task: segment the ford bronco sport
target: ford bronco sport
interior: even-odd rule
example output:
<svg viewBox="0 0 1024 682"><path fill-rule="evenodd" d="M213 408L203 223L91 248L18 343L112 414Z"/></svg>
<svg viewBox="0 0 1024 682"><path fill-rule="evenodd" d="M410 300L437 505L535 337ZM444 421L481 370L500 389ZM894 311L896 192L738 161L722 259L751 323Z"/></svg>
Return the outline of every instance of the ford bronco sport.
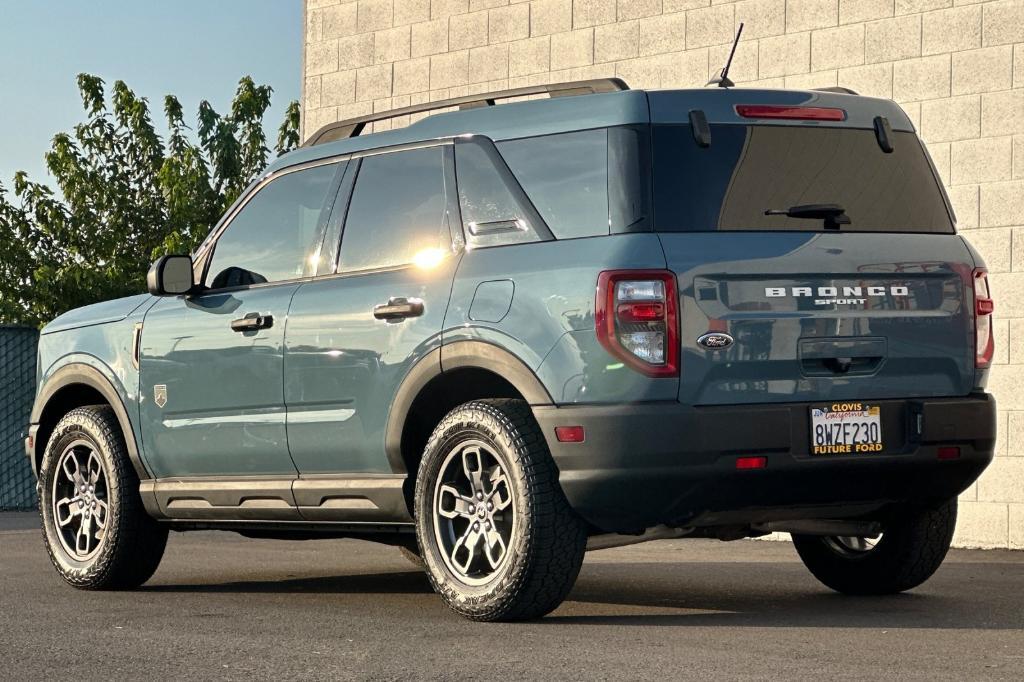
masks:
<svg viewBox="0 0 1024 682"><path fill-rule="evenodd" d="M977 478L993 456L995 405L983 389L993 355L992 304L983 262L961 235L933 164L906 115L895 103L842 91L783 91L725 88L647 92L610 79L520 89L410 107L326 126L250 185L193 256L164 256L150 269L148 294L71 310L42 330L38 394L25 447L36 471L46 546L61 577L80 589L139 587L156 571L170 530L221 529L261 538L354 537L389 543L416 553L435 588L454 611L476 620L541 617L567 597L588 549L663 537L743 538L788 531L802 560L820 581L841 593L886 594L914 588L936 571L951 543L959 494ZM422 117L405 128L367 134L367 125L413 114Z"/></svg>

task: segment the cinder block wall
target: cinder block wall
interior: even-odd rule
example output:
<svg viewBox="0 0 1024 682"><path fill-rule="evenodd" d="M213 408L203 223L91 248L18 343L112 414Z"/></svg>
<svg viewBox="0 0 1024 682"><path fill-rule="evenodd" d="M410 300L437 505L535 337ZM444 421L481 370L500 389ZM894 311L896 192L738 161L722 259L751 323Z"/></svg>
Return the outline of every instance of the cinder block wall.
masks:
<svg viewBox="0 0 1024 682"><path fill-rule="evenodd" d="M619 75L635 88L700 87L723 65L737 25L746 24L731 74L738 84L795 88L843 85L867 95L893 98L906 109L928 145L953 199L961 228L987 260L997 303L997 358L990 385L1000 404L998 455L992 467L962 497L957 545L1024 548L1024 0L617 0L306 0L303 98L305 135L326 122L425 101L530 84Z"/></svg>

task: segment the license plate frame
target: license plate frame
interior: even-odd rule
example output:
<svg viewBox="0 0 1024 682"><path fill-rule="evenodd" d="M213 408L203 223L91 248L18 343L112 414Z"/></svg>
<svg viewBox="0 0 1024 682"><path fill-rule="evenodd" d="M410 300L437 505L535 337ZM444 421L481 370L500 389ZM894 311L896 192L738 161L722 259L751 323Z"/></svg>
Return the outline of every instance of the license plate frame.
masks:
<svg viewBox="0 0 1024 682"><path fill-rule="evenodd" d="M852 401L813 406L809 407L809 454L816 457L881 454L885 451L884 438L881 420L881 405Z"/></svg>

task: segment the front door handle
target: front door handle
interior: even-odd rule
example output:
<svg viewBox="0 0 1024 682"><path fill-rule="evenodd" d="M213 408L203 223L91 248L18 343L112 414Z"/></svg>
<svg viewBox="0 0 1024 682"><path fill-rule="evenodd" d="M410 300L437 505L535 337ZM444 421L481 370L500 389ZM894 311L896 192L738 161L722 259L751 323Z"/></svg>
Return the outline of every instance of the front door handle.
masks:
<svg viewBox="0 0 1024 682"><path fill-rule="evenodd" d="M373 307L373 313L375 318L389 321L398 321L408 318L421 316L424 311L424 306L422 300L411 298L393 297L385 304L379 304Z"/></svg>
<svg viewBox="0 0 1024 682"><path fill-rule="evenodd" d="M273 325L273 315L263 315L254 312L247 314L242 318L231 321L231 330L241 333L263 329L271 328Z"/></svg>

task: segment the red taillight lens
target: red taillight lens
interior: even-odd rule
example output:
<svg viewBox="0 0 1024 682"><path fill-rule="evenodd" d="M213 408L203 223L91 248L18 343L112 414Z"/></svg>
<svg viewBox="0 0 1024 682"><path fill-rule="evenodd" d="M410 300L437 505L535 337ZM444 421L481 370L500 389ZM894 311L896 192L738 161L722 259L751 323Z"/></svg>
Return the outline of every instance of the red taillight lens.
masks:
<svg viewBox="0 0 1024 682"><path fill-rule="evenodd" d="M619 305L617 311L617 316L619 321L627 323L636 322L647 322L660 320L664 319L664 303L625 303Z"/></svg>
<svg viewBox="0 0 1024 682"><path fill-rule="evenodd" d="M738 115L748 118L811 120L842 121L847 117L844 109L836 108L773 105L736 105L735 109Z"/></svg>
<svg viewBox="0 0 1024 682"><path fill-rule="evenodd" d="M737 458L735 466L737 470L765 469L767 465L767 458L763 456L747 456Z"/></svg>
<svg viewBox="0 0 1024 682"><path fill-rule="evenodd" d="M638 271L605 271L599 275L595 308L597 336L602 345L613 355L632 368L652 377L677 376L679 348L676 286L674 273L662 270L642 270Z"/></svg>
<svg viewBox="0 0 1024 682"><path fill-rule="evenodd" d="M982 268L978 268L973 271L973 282L975 310L976 368L986 368L990 366L994 353L994 343L992 314L994 310L994 302L991 297L986 270Z"/></svg>

